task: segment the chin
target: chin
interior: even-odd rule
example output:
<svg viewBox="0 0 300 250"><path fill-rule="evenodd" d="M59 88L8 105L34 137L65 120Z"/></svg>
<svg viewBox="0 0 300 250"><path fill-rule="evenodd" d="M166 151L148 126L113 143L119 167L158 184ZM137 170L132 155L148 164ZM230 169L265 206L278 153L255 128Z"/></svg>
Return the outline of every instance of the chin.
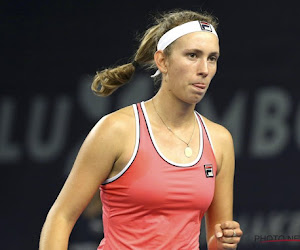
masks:
<svg viewBox="0 0 300 250"><path fill-rule="evenodd" d="M195 105L199 103L204 97L206 95L202 94L204 95L191 96L193 97L189 98L190 99L186 101L190 104L191 104Z"/></svg>
<svg viewBox="0 0 300 250"><path fill-rule="evenodd" d="M196 98L198 99L193 98L195 99L182 100L186 103L192 105L196 105L203 99L201 98Z"/></svg>

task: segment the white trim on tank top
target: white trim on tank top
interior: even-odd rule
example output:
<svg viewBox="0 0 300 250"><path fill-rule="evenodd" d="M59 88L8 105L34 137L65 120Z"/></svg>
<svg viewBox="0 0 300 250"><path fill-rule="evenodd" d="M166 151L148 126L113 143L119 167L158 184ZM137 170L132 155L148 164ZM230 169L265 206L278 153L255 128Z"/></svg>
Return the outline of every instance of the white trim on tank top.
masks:
<svg viewBox="0 0 300 250"><path fill-rule="evenodd" d="M119 173L112 177L105 180L102 184L106 184L114 181L124 174L126 171L131 165L135 158L139 147L140 135L140 125L138 112L136 103L132 105L135 117L135 143L134 150L131 157L129 161L126 165Z"/></svg>
<svg viewBox="0 0 300 250"><path fill-rule="evenodd" d="M161 158L170 164L173 165L180 167L190 167L196 164L200 159L202 155L203 151L203 134L202 127L200 124L199 118L197 116L195 112L194 113L196 117L196 118L200 133L199 134L199 150L198 155L195 160L189 163L184 164L180 163L177 163L170 160L166 157L163 154L159 149L159 148L156 142L153 134L152 129L150 122L145 106L144 102L141 102L141 107L143 111L150 136L151 141L152 140L154 147Z"/></svg>
<svg viewBox="0 0 300 250"><path fill-rule="evenodd" d="M209 131L204 121L202 116L196 111L196 112L199 116L201 119L203 125L207 133L207 136L211 146L212 150L215 156L215 151L213 145Z"/></svg>

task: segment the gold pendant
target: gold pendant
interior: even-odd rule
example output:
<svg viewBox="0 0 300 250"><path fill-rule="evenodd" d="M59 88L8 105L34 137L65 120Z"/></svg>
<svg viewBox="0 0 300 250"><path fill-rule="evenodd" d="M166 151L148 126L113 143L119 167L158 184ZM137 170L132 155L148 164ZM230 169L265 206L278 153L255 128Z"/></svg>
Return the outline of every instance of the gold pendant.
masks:
<svg viewBox="0 0 300 250"><path fill-rule="evenodd" d="M185 156L189 158L191 157L193 152L191 148L188 146L187 146L184 151Z"/></svg>

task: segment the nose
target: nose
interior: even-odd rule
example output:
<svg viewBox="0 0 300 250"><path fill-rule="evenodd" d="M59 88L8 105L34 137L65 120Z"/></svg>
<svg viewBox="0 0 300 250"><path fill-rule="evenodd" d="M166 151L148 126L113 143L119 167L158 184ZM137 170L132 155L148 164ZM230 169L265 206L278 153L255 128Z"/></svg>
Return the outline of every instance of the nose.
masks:
<svg viewBox="0 0 300 250"><path fill-rule="evenodd" d="M204 77L206 77L208 74L208 67L207 60L203 59L201 59L200 61L199 59L198 66L198 75L200 75Z"/></svg>

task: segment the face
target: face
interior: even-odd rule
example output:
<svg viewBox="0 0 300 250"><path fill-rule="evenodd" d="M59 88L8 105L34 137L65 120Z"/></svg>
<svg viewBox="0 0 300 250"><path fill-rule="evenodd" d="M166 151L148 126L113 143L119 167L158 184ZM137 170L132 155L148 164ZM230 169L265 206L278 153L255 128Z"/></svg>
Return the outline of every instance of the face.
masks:
<svg viewBox="0 0 300 250"><path fill-rule="evenodd" d="M217 62L219 55L219 43L218 39L215 35L208 32L195 32L185 35L178 39L172 44L170 56L167 57L165 62L166 68L166 72L163 78L163 86L167 88L169 92L173 94L178 98L185 102L192 104L198 103L203 97L208 89L209 85L217 70Z"/></svg>

